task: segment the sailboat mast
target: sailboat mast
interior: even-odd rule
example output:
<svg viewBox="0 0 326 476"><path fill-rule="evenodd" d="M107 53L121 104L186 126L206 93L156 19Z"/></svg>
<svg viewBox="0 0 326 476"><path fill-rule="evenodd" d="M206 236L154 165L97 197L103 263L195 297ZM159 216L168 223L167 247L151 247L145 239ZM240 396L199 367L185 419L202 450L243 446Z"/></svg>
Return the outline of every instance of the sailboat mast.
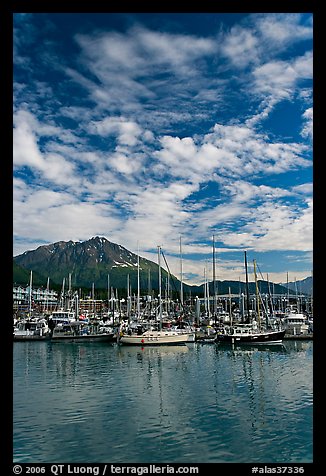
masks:
<svg viewBox="0 0 326 476"><path fill-rule="evenodd" d="M211 315L210 312L210 299L209 288L209 284L208 271L207 271L206 276L206 284L207 290L206 294L207 298L207 315L209 319ZM209 270L208 269L208 265L206 261L207 270Z"/></svg>
<svg viewBox="0 0 326 476"><path fill-rule="evenodd" d="M180 235L180 299L182 309L183 307L183 268L182 251L182 239Z"/></svg>
<svg viewBox="0 0 326 476"><path fill-rule="evenodd" d="M140 270L139 253L139 245L137 241L137 317L139 320L140 316Z"/></svg>
<svg viewBox="0 0 326 476"><path fill-rule="evenodd" d="M30 271L30 275L29 292L29 317L31 317L32 309L32 270Z"/></svg>
<svg viewBox="0 0 326 476"><path fill-rule="evenodd" d="M245 263L245 267L246 285L246 293L247 297L246 301L247 313L247 318L249 322L250 316L250 301L249 290L248 275L247 260L247 256L246 251L244 251Z"/></svg>
<svg viewBox="0 0 326 476"><path fill-rule="evenodd" d="M162 302L161 295L162 291L161 286L161 248L162 247L158 246L158 272L159 290L159 313L160 329L162 329Z"/></svg>
<svg viewBox="0 0 326 476"><path fill-rule="evenodd" d="M61 309L65 309L65 276L63 279L61 293L59 302L59 306L63 308Z"/></svg>
<svg viewBox="0 0 326 476"><path fill-rule="evenodd" d="M275 313L274 306L274 288L273 286L273 291L271 291L270 286L269 276L267 272L268 291L269 292L270 304L270 308L271 312L270 313L272 318L274 318ZM268 305L267 307L267 312L268 310ZM267 321L268 319L268 314L267 316Z"/></svg>
<svg viewBox="0 0 326 476"><path fill-rule="evenodd" d="M112 310L112 314L113 326L115 323L115 302L114 289L111 285L111 300L112 304L111 308Z"/></svg>
<svg viewBox="0 0 326 476"><path fill-rule="evenodd" d="M46 307L45 312L48 313L48 309L49 293L49 276L47 279L46 294Z"/></svg>
<svg viewBox="0 0 326 476"><path fill-rule="evenodd" d="M130 305L130 276L128 273L127 278L127 315L128 323L130 323L130 310L131 312Z"/></svg>
<svg viewBox="0 0 326 476"><path fill-rule="evenodd" d="M170 300L171 302L170 297L170 273L168 269L167 282L167 293L168 307L167 312L168 310L168 314L170 314Z"/></svg>
<svg viewBox="0 0 326 476"><path fill-rule="evenodd" d="M290 305L289 292L289 275L287 271L287 306L289 309Z"/></svg>
<svg viewBox="0 0 326 476"><path fill-rule="evenodd" d="M149 267L148 272L148 296L151 296L151 271Z"/></svg>
<svg viewBox="0 0 326 476"><path fill-rule="evenodd" d="M204 267L204 304L205 314L207 314L207 289L206 280L207 282L206 277L206 267Z"/></svg>
<svg viewBox="0 0 326 476"><path fill-rule="evenodd" d="M79 298L78 293L76 290L74 294L75 311L75 315L76 321L79 321Z"/></svg>
<svg viewBox="0 0 326 476"><path fill-rule="evenodd" d="M152 293L151 276L151 271L149 267L148 272L148 290L147 303L149 319L151 319L152 298Z"/></svg>
<svg viewBox="0 0 326 476"><path fill-rule="evenodd" d="M92 286L92 307L93 319L95 319L95 285L93 281Z"/></svg>
<svg viewBox="0 0 326 476"><path fill-rule="evenodd" d="M258 326L259 330L261 328L260 313L260 307L259 298L260 300L258 285L256 270L256 260L253 260L254 268L255 283L256 289L256 294L257 312L258 322Z"/></svg>
<svg viewBox="0 0 326 476"><path fill-rule="evenodd" d="M110 277L108 273L107 278L107 292L108 308L108 314L109 316L110 300Z"/></svg>
<svg viewBox="0 0 326 476"><path fill-rule="evenodd" d="M232 302L231 293L231 289L230 287L228 288L229 294L229 314L230 324L232 328Z"/></svg>
<svg viewBox="0 0 326 476"><path fill-rule="evenodd" d="M216 281L215 262L215 237L213 234L213 291L214 295L213 304L213 310L215 321L216 322L217 307L216 296L217 292L216 291Z"/></svg>
<svg viewBox="0 0 326 476"><path fill-rule="evenodd" d="M296 300L297 312L300 312L300 301L298 295L298 291L296 277L295 278L295 288Z"/></svg>

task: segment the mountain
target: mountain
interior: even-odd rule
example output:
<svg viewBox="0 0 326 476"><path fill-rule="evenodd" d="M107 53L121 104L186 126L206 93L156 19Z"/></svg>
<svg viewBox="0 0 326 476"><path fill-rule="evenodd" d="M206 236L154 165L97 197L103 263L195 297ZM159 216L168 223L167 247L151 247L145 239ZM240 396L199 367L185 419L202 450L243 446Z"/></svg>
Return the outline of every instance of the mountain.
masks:
<svg viewBox="0 0 326 476"><path fill-rule="evenodd" d="M229 290L231 294L246 294L246 287L245 282L233 281L218 281L217 286L218 294L229 295ZM281 285L262 280L258 280L258 284L259 290L262 295L271 293L276 294L286 294L288 289ZM250 294L256 294L256 282L249 282L248 285ZM213 282L212 281L209 285L209 292L212 297L214 289Z"/></svg>
<svg viewBox="0 0 326 476"><path fill-rule="evenodd" d="M302 293L310 295L312 294L313 283L313 279L311 276L302 280L286 283L282 283L283 286L287 288L288 285L290 291L297 292L300 294Z"/></svg>
<svg viewBox="0 0 326 476"><path fill-rule="evenodd" d="M84 287L90 289L93 283L96 289L107 289L109 274L110 286L123 290L127 289L127 276L129 275L130 284L133 294L137 288L137 262L138 256L120 245L110 242L106 238L97 236L83 242L61 241L39 247L35 250L27 251L20 255L14 257L13 280L16 284L26 285L29 281L30 270L33 270L33 284L45 286L49 276L51 287L61 286L64 278L68 280L70 274L73 288ZM148 282L150 277L150 288L158 290L158 264L139 256L140 272L140 286L142 293L147 292L149 286ZM245 284L238 281L217 281L218 294L228 294L230 289L231 294L245 293ZM259 281L259 289L262 294L269 292L269 287L276 294L287 294L286 286ZM191 296L202 296L204 292L204 285L192 286L184 283L183 287L185 300L191 292ZM180 292L180 281L174 276L170 276L170 289L176 293ZM167 275L165 263L162 258L162 293L164 291ZM251 282L248 287L251 294L255 294L255 283ZM213 284L212 281L209 285L211 297L213 294Z"/></svg>
<svg viewBox="0 0 326 476"><path fill-rule="evenodd" d="M137 256L122 246L111 242L103 237L94 237L84 242L62 241L39 247L35 250L27 251L20 255L14 257L14 263L27 270L32 270L44 276L44 283L49 276L52 282L59 284L71 274L72 286L91 288L93 282L96 288L107 288L108 274L112 286L123 289L127 288L127 275L129 274L131 286L133 290L137 288ZM140 267L141 289L148 289L148 277L150 272L152 288L158 288L158 265L140 256L139 261ZM20 280L14 268L14 281ZM166 272L162 268L162 277L167 276Z"/></svg>
<svg viewBox="0 0 326 476"><path fill-rule="evenodd" d="M30 279L30 270L27 269L21 266L14 261L13 264L13 279L14 283L19 284L25 286L29 285ZM34 287L35 286L45 286L47 281L47 277L42 276L41 274L33 271L32 282Z"/></svg>

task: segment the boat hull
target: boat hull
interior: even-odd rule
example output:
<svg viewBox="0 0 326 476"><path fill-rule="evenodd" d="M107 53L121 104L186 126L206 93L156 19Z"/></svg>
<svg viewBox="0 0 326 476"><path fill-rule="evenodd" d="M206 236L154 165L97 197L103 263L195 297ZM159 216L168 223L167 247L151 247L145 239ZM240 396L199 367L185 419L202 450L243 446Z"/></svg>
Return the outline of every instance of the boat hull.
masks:
<svg viewBox="0 0 326 476"><path fill-rule="evenodd" d="M51 342L112 342L116 341L116 336L113 334L97 334L89 335L85 334L87 335L59 335L55 336L55 335L51 337Z"/></svg>
<svg viewBox="0 0 326 476"><path fill-rule="evenodd" d="M216 342L219 342L235 344L241 343L246 344L270 344L281 343L283 339L285 334L285 329L280 331L275 331L259 333L245 334L220 334L216 336Z"/></svg>
<svg viewBox="0 0 326 476"><path fill-rule="evenodd" d="M216 338L214 337L196 337L196 338L195 342L203 344L212 344L216 342Z"/></svg>
<svg viewBox="0 0 326 476"><path fill-rule="evenodd" d="M149 345L176 345L185 344L188 342L192 342L192 334L168 333L161 332L153 333L146 334L146 333L139 335L131 335L125 334L119 337L119 343L126 345L138 345L142 346Z"/></svg>
<svg viewBox="0 0 326 476"><path fill-rule="evenodd" d="M50 340L50 335L41 335L43 336L37 335L14 335L13 338L14 341L20 341L18 342L27 341L46 341Z"/></svg>

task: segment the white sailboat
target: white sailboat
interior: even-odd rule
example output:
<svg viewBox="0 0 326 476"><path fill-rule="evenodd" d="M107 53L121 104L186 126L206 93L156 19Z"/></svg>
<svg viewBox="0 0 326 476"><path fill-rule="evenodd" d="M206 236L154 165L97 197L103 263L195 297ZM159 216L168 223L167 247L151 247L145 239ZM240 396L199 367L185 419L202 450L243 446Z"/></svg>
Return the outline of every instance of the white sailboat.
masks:
<svg viewBox="0 0 326 476"><path fill-rule="evenodd" d="M159 294L159 325L155 327L152 323L147 329L145 326L139 326L137 332L133 331L130 329L121 329L120 336L119 334L118 342L125 345L138 345L142 346L149 345L172 345L185 344L188 342L193 342L194 336L192 332L186 333L181 333L176 330L162 327L162 300L161 277L161 247L158 245L158 252Z"/></svg>

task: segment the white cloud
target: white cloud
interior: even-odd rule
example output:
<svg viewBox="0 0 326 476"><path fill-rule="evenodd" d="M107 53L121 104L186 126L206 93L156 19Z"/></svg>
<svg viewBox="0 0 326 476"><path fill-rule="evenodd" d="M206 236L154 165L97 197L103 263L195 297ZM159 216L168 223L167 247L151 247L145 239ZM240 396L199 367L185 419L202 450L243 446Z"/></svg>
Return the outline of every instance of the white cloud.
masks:
<svg viewBox="0 0 326 476"><path fill-rule="evenodd" d="M308 40L312 40L312 24L302 24L302 15L298 13L275 13L259 14L255 13L247 17L243 24L234 25L229 31L222 33L218 36L218 40L221 54L229 60L230 64L240 69L259 66L269 62L272 58L281 53L292 44L302 41Z"/></svg>
<svg viewBox="0 0 326 476"><path fill-rule="evenodd" d="M108 160L112 167L118 172L124 175L130 175L137 174L141 167L141 161L131 155L129 156L122 152L124 151L117 151L111 155Z"/></svg>
<svg viewBox="0 0 326 476"><path fill-rule="evenodd" d="M50 243L67 239L67 229L69 229L69 239L73 240L86 239L94 235L94 229L97 235L103 235L108 234L108 230L114 230L121 224L120 220L115 218L115 210L109 205L105 204L89 203L77 201L76 198L65 192L53 192L46 190L40 189L35 191L30 190L30 193L21 200L19 196L14 201L14 213L15 217L14 230L14 235L19 230L24 230L24 236L26 240L38 239L43 243L47 241ZM36 234L34 230L38 230Z"/></svg>
<svg viewBox="0 0 326 476"><path fill-rule="evenodd" d="M60 155L52 153L41 152L39 144L39 137L52 135L54 131L58 135L58 128L41 123L36 119L34 115L26 111L20 110L14 115L13 150L13 155L14 167L19 167L28 166L36 175L39 174L45 179L61 185L71 185L80 181L74 173L75 169L73 164Z"/></svg>
<svg viewBox="0 0 326 476"><path fill-rule="evenodd" d="M256 63L257 59L259 40L251 30L238 26L234 26L229 33L225 37L221 49L221 53L225 56L237 67L242 68L247 66L251 63Z"/></svg>
<svg viewBox="0 0 326 476"><path fill-rule="evenodd" d="M139 136L141 135L142 131L141 127L134 121L130 121L125 118L121 117L107 117L100 121L91 121L89 128L90 132L96 133L101 136L116 135L117 139L120 144L132 146L136 144L139 140Z"/></svg>
<svg viewBox="0 0 326 476"><path fill-rule="evenodd" d="M214 40L209 38L202 38L191 35L175 34L150 30L143 27L132 27L124 34L111 31L90 35L76 35L75 39L81 50L79 60L82 67L91 73L91 77L98 80L88 79L70 66L65 69L66 73L77 82L89 91L90 96L95 102L98 109L105 110L111 108L125 114L142 112L144 120L151 121L158 117L152 118L152 107L147 111L142 101L158 103L158 110L173 112L167 103L173 103L172 99L184 94L185 89L194 88L198 92L201 88L197 83L202 74L196 67L197 60L201 61L207 55L211 55L215 52L216 44ZM160 102L162 90L172 94L164 103ZM180 83L180 77L187 78L187 83Z"/></svg>
<svg viewBox="0 0 326 476"><path fill-rule="evenodd" d="M311 162L302 157L306 150L306 146L298 143L278 142L273 142L265 135L257 132L253 129L246 126L237 126L216 124L213 129L212 133L206 135L205 139L224 152L226 160L224 165L225 169L232 175L245 177L250 175L279 173L300 167L307 167L311 166ZM230 154L237 159L229 162Z"/></svg>
<svg viewBox="0 0 326 476"><path fill-rule="evenodd" d="M34 131L35 123L34 118L30 113L23 111L19 111L14 118L13 145L13 158L14 166L20 167L25 166L34 167L40 169L42 168L44 163L42 155L39 150L37 142L37 138Z"/></svg>
<svg viewBox="0 0 326 476"><path fill-rule="evenodd" d="M189 35L175 34L150 30L143 27L133 27L125 34L114 32L107 32L96 36L76 35L76 41L83 48L83 52L88 61L95 62L94 69L102 80L108 78L107 74L109 71L134 77L142 76L151 73L152 66L167 66L175 70L190 73L192 64L195 59L214 52L216 47L215 42L208 38L199 38Z"/></svg>
<svg viewBox="0 0 326 476"><path fill-rule="evenodd" d="M288 61L275 60L267 62L256 67L252 72L253 81L252 86L252 95L261 100L261 101L256 113L251 117L247 119L246 123L249 127L253 127L258 123L267 118L276 105L280 102L286 100L291 100L296 92L301 93L299 89L305 80L311 80L313 76L313 59L312 52L310 51L301 56ZM305 88L304 100L312 93L306 88Z"/></svg>
<svg viewBox="0 0 326 476"><path fill-rule="evenodd" d="M302 194L308 197L309 198L311 198L313 193L313 183L305 183L303 184L302 184L292 187L292 190L296 193Z"/></svg>
<svg viewBox="0 0 326 476"><path fill-rule="evenodd" d="M136 33L136 37L145 54L151 54L153 63L161 63L169 65L174 69L192 74L190 69L195 59L200 58L206 55L210 55L216 51L216 45L213 39L196 37L191 35L174 34L152 31L142 28L131 31Z"/></svg>
<svg viewBox="0 0 326 476"><path fill-rule="evenodd" d="M305 122L301 132L301 134L303 137L307 137L311 139L313 138L313 108L311 107L306 110L303 115L304 122Z"/></svg>
<svg viewBox="0 0 326 476"><path fill-rule="evenodd" d="M308 52L302 56L288 61L274 60L257 67L253 71L255 93L268 94L279 100L289 98L298 82L305 79L312 79L312 52Z"/></svg>
<svg viewBox="0 0 326 476"><path fill-rule="evenodd" d="M312 202L308 203L305 209L297 209L293 206L279 204L275 202L267 203L247 211L251 216L247 219L247 223L242 227L243 232L242 234L230 232L224 236L224 244L231 246L239 246L253 249L258 252L261 251L281 250L312 251L312 241L313 221Z"/></svg>
<svg viewBox="0 0 326 476"><path fill-rule="evenodd" d="M268 13L267 15L257 17L256 26L260 34L265 41L271 43L274 47L287 46L292 43L299 41L310 39L311 41L313 32L311 24L305 25L301 23L301 14L297 13Z"/></svg>

